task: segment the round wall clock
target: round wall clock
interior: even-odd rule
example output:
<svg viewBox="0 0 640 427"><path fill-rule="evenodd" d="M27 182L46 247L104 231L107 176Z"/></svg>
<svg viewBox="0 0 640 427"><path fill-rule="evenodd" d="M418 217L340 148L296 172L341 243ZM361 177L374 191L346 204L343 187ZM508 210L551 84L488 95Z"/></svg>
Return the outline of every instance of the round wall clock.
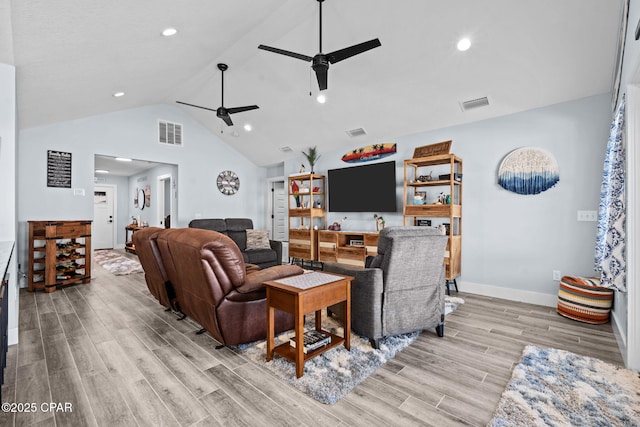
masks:
<svg viewBox="0 0 640 427"><path fill-rule="evenodd" d="M217 178L217 186L221 193L228 195L233 195L238 191L240 183L237 175L235 172L227 170L220 173Z"/></svg>

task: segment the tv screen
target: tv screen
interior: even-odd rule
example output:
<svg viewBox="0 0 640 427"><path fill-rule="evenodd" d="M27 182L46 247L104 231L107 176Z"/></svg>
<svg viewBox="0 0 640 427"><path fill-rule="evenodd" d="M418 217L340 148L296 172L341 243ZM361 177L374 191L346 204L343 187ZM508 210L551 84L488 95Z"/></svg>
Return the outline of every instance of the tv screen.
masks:
<svg viewBox="0 0 640 427"><path fill-rule="evenodd" d="M330 212L396 212L396 170L395 161L328 170L328 207Z"/></svg>

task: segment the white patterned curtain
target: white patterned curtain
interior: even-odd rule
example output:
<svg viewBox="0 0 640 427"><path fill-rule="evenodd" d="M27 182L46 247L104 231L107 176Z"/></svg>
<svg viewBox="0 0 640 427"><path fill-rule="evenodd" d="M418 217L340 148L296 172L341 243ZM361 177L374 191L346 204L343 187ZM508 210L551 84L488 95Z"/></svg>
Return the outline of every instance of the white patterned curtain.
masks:
<svg viewBox="0 0 640 427"><path fill-rule="evenodd" d="M595 268L601 275L601 286L616 289L620 291L626 291L626 283L625 238L626 213L625 202L625 159L624 134L623 130L624 124L625 99L623 96L612 123L606 153L600 199L595 257Z"/></svg>

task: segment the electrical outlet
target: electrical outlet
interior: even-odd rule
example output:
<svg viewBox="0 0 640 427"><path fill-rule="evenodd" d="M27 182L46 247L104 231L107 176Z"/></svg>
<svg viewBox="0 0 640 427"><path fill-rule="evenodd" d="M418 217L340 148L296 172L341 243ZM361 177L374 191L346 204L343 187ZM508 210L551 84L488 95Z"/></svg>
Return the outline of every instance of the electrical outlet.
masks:
<svg viewBox="0 0 640 427"><path fill-rule="evenodd" d="M561 279L561 272L558 270L553 270L552 272L552 276L554 281L560 281Z"/></svg>

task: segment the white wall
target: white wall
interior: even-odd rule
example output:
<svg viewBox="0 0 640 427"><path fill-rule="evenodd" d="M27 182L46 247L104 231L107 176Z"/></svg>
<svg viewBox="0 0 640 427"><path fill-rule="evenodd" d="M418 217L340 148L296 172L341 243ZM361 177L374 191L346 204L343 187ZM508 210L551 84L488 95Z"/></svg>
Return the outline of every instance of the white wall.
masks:
<svg viewBox="0 0 640 427"><path fill-rule="evenodd" d="M18 337L18 270L17 253L19 244L16 240L16 131L17 124L16 113L16 96L15 67L0 63L0 181L1 185L0 198L0 241L7 241L16 242L10 264L8 268L9 277L8 294L8 340L10 345L17 343Z"/></svg>
<svg viewBox="0 0 640 427"><path fill-rule="evenodd" d="M265 168L259 168L194 120L180 109L171 105L155 105L24 130L20 132L20 143L18 147L18 191L20 195L18 202L19 241L27 241L26 220L71 219L91 219L93 215L94 154L127 157L177 165L179 175L177 181L178 217L173 219L173 225L177 227L184 226L199 213L203 217L253 217L257 228L263 226ZM72 152L72 188L85 188L85 196L73 196L73 189L46 188L46 154L47 150ZM157 144L158 119L173 121L183 125L184 144L182 148ZM233 170L239 175L241 182L239 192L233 196L222 195L216 188L216 178L219 172L227 169ZM27 258L26 250L22 248L19 253L21 262L26 264Z"/></svg>
<svg viewBox="0 0 640 427"><path fill-rule="evenodd" d="M403 160L412 157L414 148L446 140L453 140L451 151L463 159L463 214L462 275L458 281L461 290L470 291L554 306L559 283L552 280L552 270L560 270L563 274L592 275L596 226L596 222L577 222L577 210L597 210L599 197L604 155L610 121L610 96L605 94L502 117L444 129L399 137L392 141L354 141L354 148L375 143L397 142L398 153L379 161L395 160L397 165L398 214L384 214L387 225L402 225L402 194ZM554 155L560 167L560 181L555 187L540 194L525 196L506 191L497 184L497 170L502 160L510 151L525 146L541 147ZM343 230L375 231L372 213L327 213L327 224L347 215ZM323 153L318 141L321 158L314 169L323 175L329 169L350 166L340 160L344 152ZM285 163L284 174L296 173L303 156Z"/></svg>

